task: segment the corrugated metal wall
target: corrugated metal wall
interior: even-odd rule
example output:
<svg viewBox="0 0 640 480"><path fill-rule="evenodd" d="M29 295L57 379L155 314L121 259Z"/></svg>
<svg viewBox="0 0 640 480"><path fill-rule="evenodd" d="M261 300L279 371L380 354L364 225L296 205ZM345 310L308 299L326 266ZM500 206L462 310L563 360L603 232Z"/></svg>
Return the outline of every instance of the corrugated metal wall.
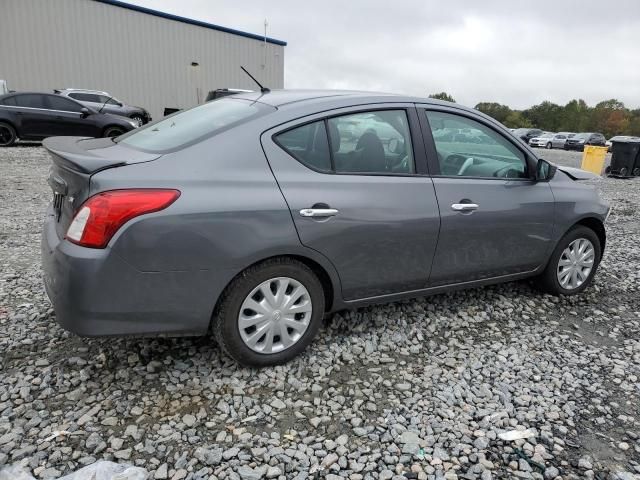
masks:
<svg viewBox="0 0 640 480"><path fill-rule="evenodd" d="M103 90L130 104L147 107L154 119L161 118L164 107L185 108L197 104L198 93L202 102L208 91L223 87L255 89L255 84L239 69L242 64L260 81L272 88L284 88L284 46L266 42L266 64L264 68L265 45L262 41L184 23L89 0L0 0L0 78L7 80L10 89L44 91L67 87ZM191 62L197 62L200 66L192 67Z"/></svg>

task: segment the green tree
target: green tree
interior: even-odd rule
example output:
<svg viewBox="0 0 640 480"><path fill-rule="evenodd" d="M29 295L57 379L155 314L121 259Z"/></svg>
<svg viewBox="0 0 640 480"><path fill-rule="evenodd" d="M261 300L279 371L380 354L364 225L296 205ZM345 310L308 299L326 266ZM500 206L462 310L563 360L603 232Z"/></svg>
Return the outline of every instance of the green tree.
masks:
<svg viewBox="0 0 640 480"><path fill-rule="evenodd" d="M561 115L561 119L559 131L579 132L587 130L591 115L591 110L583 99L578 100L573 100L567 103L562 110Z"/></svg>
<svg viewBox="0 0 640 480"><path fill-rule="evenodd" d="M558 105L548 101L543 101L542 103L533 106L523 112L523 114L535 127L551 131L557 131L560 124L560 115L562 108Z"/></svg>
<svg viewBox="0 0 640 480"><path fill-rule="evenodd" d="M530 121L525 117L521 111L513 110L507 117L503 123L509 128L529 128L533 127Z"/></svg>
<svg viewBox="0 0 640 480"><path fill-rule="evenodd" d="M504 123L512 112L512 111L508 106L504 105L494 102L479 102L474 108L477 110L490 116L499 122Z"/></svg>
<svg viewBox="0 0 640 480"><path fill-rule="evenodd" d="M442 100L450 102L455 103L455 99L452 96L445 92L439 92L441 93L430 94L429 97L430 98Z"/></svg>

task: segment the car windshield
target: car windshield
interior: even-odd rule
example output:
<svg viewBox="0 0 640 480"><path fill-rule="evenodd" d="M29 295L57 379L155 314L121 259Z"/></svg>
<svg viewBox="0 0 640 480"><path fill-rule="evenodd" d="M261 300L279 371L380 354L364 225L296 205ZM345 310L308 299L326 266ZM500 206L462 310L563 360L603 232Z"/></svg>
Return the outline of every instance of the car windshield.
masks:
<svg viewBox="0 0 640 480"><path fill-rule="evenodd" d="M591 134L587 133L578 133L580 134L576 134L571 138L576 139L587 139L589 138Z"/></svg>
<svg viewBox="0 0 640 480"><path fill-rule="evenodd" d="M550 133L546 133L541 135L537 138L544 138L542 139L552 138L556 135L551 133Z"/></svg>
<svg viewBox="0 0 640 480"><path fill-rule="evenodd" d="M117 142L142 150L157 153L164 153L194 143L243 123L251 119L275 110L275 108L262 103L229 97L212 101L185 111L178 112L160 121L130 132L118 138Z"/></svg>

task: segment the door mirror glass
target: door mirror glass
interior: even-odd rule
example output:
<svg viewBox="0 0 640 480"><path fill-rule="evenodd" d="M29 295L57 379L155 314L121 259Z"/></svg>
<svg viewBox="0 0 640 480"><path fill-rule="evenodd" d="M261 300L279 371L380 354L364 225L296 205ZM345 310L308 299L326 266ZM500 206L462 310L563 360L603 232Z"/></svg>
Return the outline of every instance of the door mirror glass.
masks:
<svg viewBox="0 0 640 480"><path fill-rule="evenodd" d="M557 168L545 160L544 159L540 159L537 164L536 171L536 181L548 181L552 179L556 172Z"/></svg>

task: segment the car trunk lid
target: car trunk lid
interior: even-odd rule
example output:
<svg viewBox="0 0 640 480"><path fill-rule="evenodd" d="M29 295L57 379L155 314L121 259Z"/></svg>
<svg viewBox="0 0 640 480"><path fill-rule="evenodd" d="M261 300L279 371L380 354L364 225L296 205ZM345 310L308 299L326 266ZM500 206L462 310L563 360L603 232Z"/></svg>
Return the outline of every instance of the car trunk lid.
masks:
<svg viewBox="0 0 640 480"><path fill-rule="evenodd" d="M92 194L97 192L91 192L91 177L100 171L111 168L119 168L131 164L151 161L159 158L161 154L152 154L131 149L113 142L112 138L91 139L80 137L54 137L44 140L43 145L48 151L52 159L52 164L49 174L48 181L53 193L53 208L57 223L56 228L59 238L63 237L76 212L85 200Z"/></svg>

